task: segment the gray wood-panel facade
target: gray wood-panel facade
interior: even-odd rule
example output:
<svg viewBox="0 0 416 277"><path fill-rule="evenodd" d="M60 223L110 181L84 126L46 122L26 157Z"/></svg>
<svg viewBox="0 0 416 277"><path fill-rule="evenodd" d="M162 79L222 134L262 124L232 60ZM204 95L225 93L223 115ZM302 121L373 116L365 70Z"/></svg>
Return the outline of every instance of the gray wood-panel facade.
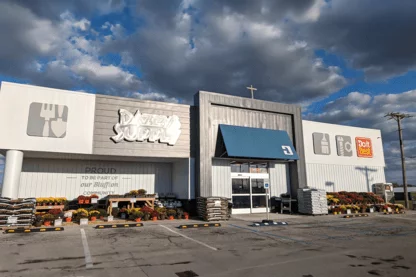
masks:
<svg viewBox="0 0 416 277"><path fill-rule="evenodd" d="M191 106L178 104L141 100L101 95L96 95L96 105L94 126L93 147L93 154L98 155L106 155L129 156L145 157L188 158L191 156L191 123L190 119L191 113ZM178 116L181 124L181 133L175 145L169 145L165 143L141 141L128 142L124 140L120 142L116 143L109 138L117 134L114 131L114 125L119 122L119 109L123 109L127 110L133 114L138 110L142 113L171 116L174 115Z"/></svg>
<svg viewBox="0 0 416 277"><path fill-rule="evenodd" d="M195 95L194 103L198 108L198 135L199 151L197 151L197 195L204 196L209 196L213 195L212 158L219 154L216 151L219 142L218 135L218 124L225 124L287 131L299 156L299 160L294 162L289 163L289 170L292 195L296 195L297 188L306 186L306 173L302 125L301 110L300 106L284 104L247 98L238 97L209 92L201 91Z"/></svg>

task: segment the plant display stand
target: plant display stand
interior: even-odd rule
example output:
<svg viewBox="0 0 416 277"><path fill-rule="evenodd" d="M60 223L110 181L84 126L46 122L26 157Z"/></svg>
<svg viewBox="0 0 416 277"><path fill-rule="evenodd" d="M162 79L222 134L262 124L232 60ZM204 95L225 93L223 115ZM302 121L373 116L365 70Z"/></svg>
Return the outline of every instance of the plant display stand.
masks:
<svg viewBox="0 0 416 277"><path fill-rule="evenodd" d="M112 198L108 199L109 204L108 209L108 214L112 215L112 204L116 202L128 202L129 204L127 205L128 209L132 208L136 202L145 202L147 206L153 209L154 209L155 198L153 197L144 197L142 198Z"/></svg>
<svg viewBox="0 0 416 277"><path fill-rule="evenodd" d="M17 199L4 198L0 197L0 226L29 226L33 223L35 215L35 208L36 200L35 198Z"/></svg>
<svg viewBox="0 0 416 277"><path fill-rule="evenodd" d="M36 206L36 211L44 210L59 209L62 211L64 209L64 205L53 205L49 206Z"/></svg>

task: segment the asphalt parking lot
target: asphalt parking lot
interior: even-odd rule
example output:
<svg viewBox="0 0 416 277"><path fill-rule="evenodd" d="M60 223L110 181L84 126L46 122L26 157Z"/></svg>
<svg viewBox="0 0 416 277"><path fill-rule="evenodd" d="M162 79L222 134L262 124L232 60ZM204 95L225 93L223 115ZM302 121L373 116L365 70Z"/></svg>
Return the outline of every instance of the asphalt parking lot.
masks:
<svg viewBox="0 0 416 277"><path fill-rule="evenodd" d="M105 276L173 276L297 276L304 277L335 276L416 276L416 214L408 213L403 215L373 215L369 217L344 219L339 216L301 217L294 217L286 221L290 224L286 226L250 227L248 221L234 219L224 223L219 227L191 229L178 229L176 221L145 222L143 227L120 229L105 229L97 230L90 227L69 227L61 232L18 234L0 234L0 276L76 276L80 277Z"/></svg>

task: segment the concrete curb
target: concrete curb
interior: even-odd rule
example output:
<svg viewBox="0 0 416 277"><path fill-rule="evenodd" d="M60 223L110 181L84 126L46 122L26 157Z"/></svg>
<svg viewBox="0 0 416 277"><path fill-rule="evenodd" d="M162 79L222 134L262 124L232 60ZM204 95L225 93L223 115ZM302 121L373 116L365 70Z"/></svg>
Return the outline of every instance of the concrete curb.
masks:
<svg viewBox="0 0 416 277"><path fill-rule="evenodd" d="M129 224L108 224L96 225L95 228L96 229L116 228L122 228L137 227L141 227L145 226L141 223L131 223Z"/></svg>
<svg viewBox="0 0 416 277"><path fill-rule="evenodd" d="M27 233L42 232L59 231L64 231L64 228L62 227L54 227L52 228L35 228L27 229L23 228L19 229L9 229L4 231L5 234L16 233Z"/></svg>
<svg viewBox="0 0 416 277"><path fill-rule="evenodd" d="M180 229L194 228L213 227L221 227L221 224L219 223L208 223L204 224L197 224L181 225L177 227Z"/></svg>

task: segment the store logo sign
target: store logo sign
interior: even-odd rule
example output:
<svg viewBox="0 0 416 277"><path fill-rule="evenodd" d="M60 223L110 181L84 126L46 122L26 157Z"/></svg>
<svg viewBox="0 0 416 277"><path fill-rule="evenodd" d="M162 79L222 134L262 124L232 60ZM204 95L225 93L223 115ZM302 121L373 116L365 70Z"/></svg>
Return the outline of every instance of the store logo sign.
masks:
<svg viewBox="0 0 416 277"><path fill-rule="evenodd" d="M114 130L117 135L110 138L117 143L123 140L130 141L130 142L137 141L143 142L144 141L154 142L158 141L162 143L166 143L173 146L177 141L181 133L181 124L178 116L174 115L170 116L150 114L141 114L138 109L134 115L125 109L119 109L119 122L114 126Z"/></svg>
<svg viewBox="0 0 416 277"><path fill-rule="evenodd" d="M288 156L293 156L293 152L290 146L282 146L283 153Z"/></svg>
<svg viewBox="0 0 416 277"><path fill-rule="evenodd" d="M30 136L42 137L57 138L63 138L66 136L68 115L68 107L64 105L60 105L45 103L32 102L30 105L29 110L27 129L26 133Z"/></svg>
<svg viewBox="0 0 416 277"><path fill-rule="evenodd" d="M314 153L318 155L331 155L330 144L329 134L323 133L313 133L313 137Z"/></svg>
<svg viewBox="0 0 416 277"><path fill-rule="evenodd" d="M336 140L337 152L338 156L344 156L351 157L353 154L352 140L350 136L346 136L338 135L336 136Z"/></svg>
<svg viewBox="0 0 416 277"><path fill-rule="evenodd" d="M357 155L358 157L371 158L373 157L372 143L370 138L357 137L355 140L356 140Z"/></svg>

